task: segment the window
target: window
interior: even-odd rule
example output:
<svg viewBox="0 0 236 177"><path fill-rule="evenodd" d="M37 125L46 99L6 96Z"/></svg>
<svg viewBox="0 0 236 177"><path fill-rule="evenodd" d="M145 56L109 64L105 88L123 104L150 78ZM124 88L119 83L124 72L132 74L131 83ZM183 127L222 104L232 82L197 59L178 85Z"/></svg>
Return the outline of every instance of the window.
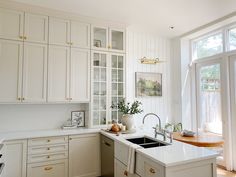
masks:
<svg viewBox="0 0 236 177"><path fill-rule="evenodd" d="M207 57L218 54L223 52L223 34L221 33L216 33L216 34L205 37L202 38L193 42L193 59L197 59Z"/></svg>
<svg viewBox="0 0 236 177"><path fill-rule="evenodd" d="M232 28L234 29L230 29L229 32L229 49L230 51L235 50L236 50L236 28Z"/></svg>

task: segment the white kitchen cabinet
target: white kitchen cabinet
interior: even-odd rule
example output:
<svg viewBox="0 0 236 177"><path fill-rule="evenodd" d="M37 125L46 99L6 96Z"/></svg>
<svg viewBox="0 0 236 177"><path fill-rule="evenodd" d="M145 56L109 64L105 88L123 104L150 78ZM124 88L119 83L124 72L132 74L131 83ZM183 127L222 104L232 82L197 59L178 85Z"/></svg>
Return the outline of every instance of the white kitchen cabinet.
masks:
<svg viewBox="0 0 236 177"><path fill-rule="evenodd" d="M89 102L90 88L90 50L84 49L75 48L71 48L71 52L70 73L70 94L71 102L81 102L86 101L84 102Z"/></svg>
<svg viewBox="0 0 236 177"><path fill-rule="evenodd" d="M70 38L70 20L67 20L58 18L50 17L49 20L49 44L58 45L69 46L71 45Z"/></svg>
<svg viewBox="0 0 236 177"><path fill-rule="evenodd" d="M22 70L23 50L23 42L15 41L4 40L0 40L0 84L1 82L0 91L0 102L3 103L14 103L19 102L21 101L22 75Z"/></svg>
<svg viewBox="0 0 236 177"><path fill-rule="evenodd" d="M51 102L67 102L70 100L69 95L69 73L70 53L70 48L68 47L50 45L49 48L48 69L48 101Z"/></svg>
<svg viewBox="0 0 236 177"><path fill-rule="evenodd" d="M0 103L7 103L28 102L46 102L46 77L47 67L46 69L47 61L47 45L36 44L30 43L25 43L16 41L4 40L0 40L0 79L1 83L0 92ZM22 54L24 50L24 55Z"/></svg>
<svg viewBox="0 0 236 177"><path fill-rule="evenodd" d="M10 10L2 8L0 8L0 38L6 39L19 40L23 41L23 28L24 16L24 12L22 12L14 10Z"/></svg>
<svg viewBox="0 0 236 177"><path fill-rule="evenodd" d="M119 160L115 159L115 161L114 166L115 164L114 173L114 177L128 177L126 176L131 177L140 177L136 174L131 174L127 172L127 166L120 162Z"/></svg>
<svg viewBox="0 0 236 177"><path fill-rule="evenodd" d="M86 49L73 48L58 46L50 46L49 49L48 84L48 101L51 102L88 102L89 98L90 68L90 51Z"/></svg>
<svg viewBox="0 0 236 177"><path fill-rule="evenodd" d="M24 31L24 41L31 42L43 43L47 43L48 41L48 16L41 15L29 13L25 13Z"/></svg>
<svg viewBox="0 0 236 177"><path fill-rule="evenodd" d="M77 21L71 21L71 46L76 47L82 48L86 48L89 49L90 47L90 24L86 23L82 23Z"/></svg>
<svg viewBox="0 0 236 177"><path fill-rule="evenodd" d="M120 52L124 53L125 51L125 30L123 29L109 27L99 26L92 26L92 34L91 39L92 49L97 50L109 51L114 52Z"/></svg>
<svg viewBox="0 0 236 177"><path fill-rule="evenodd" d="M46 102L46 92L47 72L47 45L39 44L28 43L24 43L24 50L23 71L23 92L22 94L23 102Z"/></svg>
<svg viewBox="0 0 236 177"><path fill-rule="evenodd" d="M101 171L100 156L100 138L99 134L87 134L85 135L80 135L70 136L69 143L69 177L91 177L100 176Z"/></svg>
<svg viewBox="0 0 236 177"><path fill-rule="evenodd" d="M66 159L63 160L51 161L40 163L33 163L28 165L27 170L27 176L30 177L68 177L68 160Z"/></svg>
<svg viewBox="0 0 236 177"><path fill-rule="evenodd" d="M92 123L91 121L93 127L99 126L103 126L107 124L113 120L120 121L122 114L116 110L110 108L110 105L115 104L126 96L124 91L125 85L125 57L123 54L98 51L92 51L91 55L92 68L91 72L92 76L91 88L91 99L92 105L91 109L92 119Z"/></svg>
<svg viewBox="0 0 236 177"><path fill-rule="evenodd" d="M5 176L8 177L26 177L26 167L27 149L27 140L19 140L15 141L9 141L5 142L5 165L6 163L5 170Z"/></svg>

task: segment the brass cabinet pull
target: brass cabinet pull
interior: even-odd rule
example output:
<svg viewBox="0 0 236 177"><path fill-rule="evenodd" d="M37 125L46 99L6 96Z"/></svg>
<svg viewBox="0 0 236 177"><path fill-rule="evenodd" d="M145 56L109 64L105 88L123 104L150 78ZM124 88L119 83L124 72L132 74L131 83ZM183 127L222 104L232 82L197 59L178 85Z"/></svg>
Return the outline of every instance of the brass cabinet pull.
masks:
<svg viewBox="0 0 236 177"><path fill-rule="evenodd" d="M152 168L151 167L149 171L151 171L149 172L155 174L156 173L154 169Z"/></svg>
<svg viewBox="0 0 236 177"><path fill-rule="evenodd" d="M24 37L25 41L27 38L25 35Z"/></svg>
<svg viewBox="0 0 236 177"><path fill-rule="evenodd" d="M72 140L72 138L69 138L69 140Z"/></svg>
<svg viewBox="0 0 236 177"><path fill-rule="evenodd" d="M19 36L20 40L21 39L25 38L23 36Z"/></svg>
<svg viewBox="0 0 236 177"><path fill-rule="evenodd" d="M112 46L108 45L108 49L112 48L110 47Z"/></svg>
<svg viewBox="0 0 236 177"><path fill-rule="evenodd" d="M73 45L72 41L70 44L71 45Z"/></svg>
<svg viewBox="0 0 236 177"><path fill-rule="evenodd" d="M47 156L48 160L50 157L51 156Z"/></svg>
<svg viewBox="0 0 236 177"><path fill-rule="evenodd" d="M25 98L22 98L22 100L25 100Z"/></svg>
<svg viewBox="0 0 236 177"><path fill-rule="evenodd" d="M128 173L125 169L124 174L126 176L128 176Z"/></svg>
<svg viewBox="0 0 236 177"><path fill-rule="evenodd" d="M54 168L52 167L45 167L44 170L47 171L52 170Z"/></svg>
<svg viewBox="0 0 236 177"><path fill-rule="evenodd" d="M16 99L20 101L21 99L22 98L18 98Z"/></svg>
<svg viewBox="0 0 236 177"><path fill-rule="evenodd" d="M47 150L50 150L50 148L47 148Z"/></svg>
<svg viewBox="0 0 236 177"><path fill-rule="evenodd" d="M48 143L52 141L50 140L49 138L47 141Z"/></svg>

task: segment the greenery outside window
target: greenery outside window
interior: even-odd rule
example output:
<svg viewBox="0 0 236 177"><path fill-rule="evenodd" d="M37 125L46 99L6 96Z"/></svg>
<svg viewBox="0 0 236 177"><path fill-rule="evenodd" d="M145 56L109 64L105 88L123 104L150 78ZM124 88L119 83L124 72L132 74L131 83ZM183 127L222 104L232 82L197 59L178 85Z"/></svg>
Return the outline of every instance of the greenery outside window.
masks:
<svg viewBox="0 0 236 177"><path fill-rule="evenodd" d="M236 28L232 28L234 29L230 29L229 32L229 49L230 51L235 50L236 50Z"/></svg>
<svg viewBox="0 0 236 177"><path fill-rule="evenodd" d="M204 37L193 42L193 60L198 59L215 55L223 52L223 35L221 31L220 33L216 33L209 36Z"/></svg>

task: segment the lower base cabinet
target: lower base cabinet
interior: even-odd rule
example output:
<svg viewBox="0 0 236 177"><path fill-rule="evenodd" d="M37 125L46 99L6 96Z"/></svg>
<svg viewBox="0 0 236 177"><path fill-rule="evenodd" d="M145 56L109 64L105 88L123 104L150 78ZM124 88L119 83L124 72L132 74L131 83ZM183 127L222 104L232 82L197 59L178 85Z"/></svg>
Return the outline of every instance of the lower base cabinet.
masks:
<svg viewBox="0 0 236 177"><path fill-rule="evenodd" d="M6 166L4 168L4 176L7 177L26 177L26 168L27 150L27 140L19 140L15 141L8 141L4 143L5 145L5 156L4 158Z"/></svg>
<svg viewBox="0 0 236 177"><path fill-rule="evenodd" d="M126 176L131 177L140 177L136 174L131 174L127 172L127 166L120 162L119 160L115 159L115 166L114 173L114 177L128 177Z"/></svg>
<svg viewBox="0 0 236 177"><path fill-rule="evenodd" d="M101 169L100 148L100 136L97 132L97 134L89 134L70 136L69 139L69 177L96 177L101 175Z"/></svg>
<svg viewBox="0 0 236 177"><path fill-rule="evenodd" d="M68 160L66 159L64 160L60 160L48 162L38 163L33 163L28 165L28 167L27 172L28 172L27 176L30 177L67 177L68 175Z"/></svg>

